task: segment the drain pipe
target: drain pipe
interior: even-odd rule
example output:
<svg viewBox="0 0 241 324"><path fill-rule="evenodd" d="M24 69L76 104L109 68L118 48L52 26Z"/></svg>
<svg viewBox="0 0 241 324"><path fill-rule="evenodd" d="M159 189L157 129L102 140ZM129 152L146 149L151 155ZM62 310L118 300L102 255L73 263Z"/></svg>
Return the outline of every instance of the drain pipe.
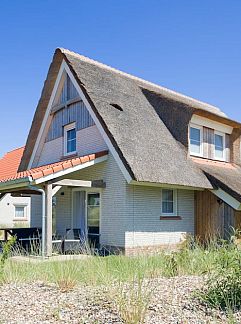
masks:
<svg viewBox="0 0 241 324"><path fill-rule="evenodd" d="M45 190L42 189L34 186L32 186L30 184L29 188L35 191L37 191L41 193L42 197L42 258L45 258L45 250L46 232L46 195Z"/></svg>

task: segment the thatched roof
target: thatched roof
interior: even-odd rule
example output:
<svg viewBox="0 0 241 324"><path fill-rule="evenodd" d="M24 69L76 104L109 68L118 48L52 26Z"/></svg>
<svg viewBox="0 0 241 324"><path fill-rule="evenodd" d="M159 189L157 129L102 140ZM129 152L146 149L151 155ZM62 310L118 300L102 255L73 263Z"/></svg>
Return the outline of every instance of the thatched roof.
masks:
<svg viewBox="0 0 241 324"><path fill-rule="evenodd" d="M216 161L212 161L199 158L193 158L193 160L198 167L203 170L214 187L220 188L224 190L224 191L228 193L236 199L241 202L241 166L235 165L229 163Z"/></svg>
<svg viewBox="0 0 241 324"><path fill-rule="evenodd" d="M164 122L162 114L158 113L145 92L158 94L165 100L171 100L175 107L183 105L189 108L191 114L195 111L202 111L210 115L227 120L226 116L217 108L187 97L135 77L129 75L64 49L57 49L49 70L28 138L26 147L20 167L20 171L26 169L39 131L62 59L65 59L77 81L85 94L92 108L102 125L123 162L133 179L142 182L169 184L203 188L213 188L203 173L188 156L185 146L176 140Z"/></svg>

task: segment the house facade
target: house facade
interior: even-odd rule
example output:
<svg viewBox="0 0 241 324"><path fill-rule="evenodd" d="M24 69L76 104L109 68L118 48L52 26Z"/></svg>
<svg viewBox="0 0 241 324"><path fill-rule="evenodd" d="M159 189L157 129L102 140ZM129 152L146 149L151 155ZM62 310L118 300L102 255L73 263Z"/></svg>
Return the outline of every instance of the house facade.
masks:
<svg viewBox="0 0 241 324"><path fill-rule="evenodd" d="M231 120L217 108L135 77L64 49L56 49L34 117L22 158L17 172L6 177L1 177L0 192L7 193L14 191L20 193L31 192L39 216L34 218L37 222L41 222L44 229L44 254L52 255L52 234L65 235L67 229L78 229L81 237L112 251L124 251L127 255L140 251L150 251L162 248L175 248L190 234L203 238L214 235L228 237L231 227L239 227L241 220L241 171L240 142L241 124ZM42 196L42 203L34 197L35 192Z"/></svg>
<svg viewBox="0 0 241 324"><path fill-rule="evenodd" d="M35 201L31 200L31 196L29 195L14 194L14 192L10 193L4 193L0 195L0 228L34 227L37 223L39 227L42 223L38 221L38 214L35 212L36 210L32 205L33 202L35 206L40 203L40 197L36 197ZM5 178L13 174L17 173L18 168L24 151L24 147L21 147L6 153L0 160L0 178Z"/></svg>

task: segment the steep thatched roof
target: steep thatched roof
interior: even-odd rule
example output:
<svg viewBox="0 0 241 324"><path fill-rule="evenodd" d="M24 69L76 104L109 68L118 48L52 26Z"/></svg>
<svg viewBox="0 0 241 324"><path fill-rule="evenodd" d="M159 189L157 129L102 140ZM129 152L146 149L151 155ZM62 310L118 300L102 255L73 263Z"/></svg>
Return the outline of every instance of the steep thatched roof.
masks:
<svg viewBox="0 0 241 324"><path fill-rule="evenodd" d="M174 106L186 105L192 113L201 110L210 115L227 120L226 116L217 108L187 97L135 77L129 75L64 49L57 49L49 70L28 138L25 152L21 163L20 170L26 169L39 131L62 59L65 59L77 81L83 91L120 157L133 179L142 182L169 184L206 188L212 187L204 174L193 162L188 156L185 146L176 140L165 124L161 115L157 111L144 91L155 93L167 100L171 100Z"/></svg>

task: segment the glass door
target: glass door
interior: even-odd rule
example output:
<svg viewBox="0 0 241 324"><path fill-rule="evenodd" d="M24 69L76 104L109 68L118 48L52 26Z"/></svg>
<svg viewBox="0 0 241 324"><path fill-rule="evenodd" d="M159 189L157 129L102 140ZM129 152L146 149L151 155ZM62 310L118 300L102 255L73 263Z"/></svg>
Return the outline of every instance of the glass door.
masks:
<svg viewBox="0 0 241 324"><path fill-rule="evenodd" d="M88 237L91 245L97 246L99 244L100 224L100 194L98 193L87 193L87 221Z"/></svg>

